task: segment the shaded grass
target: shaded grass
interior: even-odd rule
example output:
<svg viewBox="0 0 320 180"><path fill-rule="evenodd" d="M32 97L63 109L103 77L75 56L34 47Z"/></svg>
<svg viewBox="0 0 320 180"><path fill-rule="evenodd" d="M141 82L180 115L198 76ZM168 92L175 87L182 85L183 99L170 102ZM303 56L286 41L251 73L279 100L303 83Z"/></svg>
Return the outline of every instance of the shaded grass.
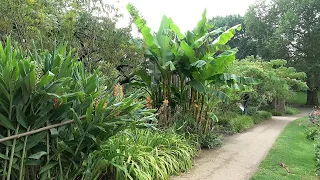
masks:
<svg viewBox="0 0 320 180"><path fill-rule="evenodd" d="M295 96L291 97L288 101L288 103L292 104L293 105L298 105L302 106L306 105L307 96L307 92L297 92ZM320 92L318 92L318 99L320 99Z"/></svg>
<svg viewBox="0 0 320 180"><path fill-rule="evenodd" d="M316 166L314 146L312 141L307 140L304 133L307 128L308 122L307 118L303 118L295 121L289 124L281 134L275 143L267 156L265 160L263 160L258 169L258 170L251 179L254 180L300 180L302 179L307 180L318 179L315 175L315 164ZM286 164L288 168L291 173L287 173L286 170L279 165L279 162Z"/></svg>

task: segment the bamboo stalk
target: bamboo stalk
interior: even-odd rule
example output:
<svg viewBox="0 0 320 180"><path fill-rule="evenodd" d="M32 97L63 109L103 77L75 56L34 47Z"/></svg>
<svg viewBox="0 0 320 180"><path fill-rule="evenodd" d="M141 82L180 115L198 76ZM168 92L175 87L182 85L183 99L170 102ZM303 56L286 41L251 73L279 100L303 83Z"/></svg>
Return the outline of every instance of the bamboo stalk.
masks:
<svg viewBox="0 0 320 180"><path fill-rule="evenodd" d="M75 121L73 120L70 120L60 123L48 126L34 130L19 134L3 138L0 139L0 143L10 140L15 139L21 138L22 137L31 135L37 133L47 130L57 127L73 123ZM80 119L82 119L86 118L86 116L81 116Z"/></svg>

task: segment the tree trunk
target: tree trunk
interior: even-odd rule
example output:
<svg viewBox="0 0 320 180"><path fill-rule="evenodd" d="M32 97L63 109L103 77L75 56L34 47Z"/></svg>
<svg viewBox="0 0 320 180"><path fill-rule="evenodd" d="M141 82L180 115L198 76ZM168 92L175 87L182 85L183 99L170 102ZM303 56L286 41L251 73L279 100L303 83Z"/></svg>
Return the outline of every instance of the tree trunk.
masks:
<svg viewBox="0 0 320 180"><path fill-rule="evenodd" d="M274 109L276 112L285 113L285 100L282 100L276 99L273 101L274 107Z"/></svg>
<svg viewBox="0 0 320 180"><path fill-rule="evenodd" d="M317 93L318 93L316 89L312 90L308 90L307 93L307 101L306 105L318 105L319 103Z"/></svg>

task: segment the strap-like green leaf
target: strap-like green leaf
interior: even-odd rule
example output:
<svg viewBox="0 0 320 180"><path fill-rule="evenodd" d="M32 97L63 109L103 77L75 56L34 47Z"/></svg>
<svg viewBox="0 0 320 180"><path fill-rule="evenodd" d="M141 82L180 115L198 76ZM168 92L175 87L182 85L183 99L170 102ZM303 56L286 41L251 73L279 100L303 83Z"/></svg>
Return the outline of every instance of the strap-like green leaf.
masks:
<svg viewBox="0 0 320 180"><path fill-rule="evenodd" d="M57 162L50 162L48 163L40 169L39 175L40 174L41 174L51 169L57 165L59 163Z"/></svg>
<svg viewBox="0 0 320 180"><path fill-rule="evenodd" d="M12 130L15 130L13 123L6 117L0 113L0 126L3 126Z"/></svg>

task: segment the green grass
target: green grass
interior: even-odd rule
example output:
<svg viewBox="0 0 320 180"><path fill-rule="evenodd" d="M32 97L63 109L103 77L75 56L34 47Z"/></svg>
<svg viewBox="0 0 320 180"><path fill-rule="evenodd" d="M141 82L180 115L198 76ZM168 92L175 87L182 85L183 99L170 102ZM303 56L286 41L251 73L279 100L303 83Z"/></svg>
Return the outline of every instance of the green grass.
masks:
<svg viewBox="0 0 320 180"><path fill-rule="evenodd" d="M258 171L256 172L252 178L252 180L299 180L303 179L305 180L318 179L315 175L315 167L316 163L315 158L315 152L313 142L306 139L306 137L304 133L307 127L307 118L303 118L295 121L289 124L281 134L270 151L265 160L263 160L259 167ZM291 173L287 173L285 169L278 164L280 162L286 164L288 168Z"/></svg>
<svg viewBox="0 0 320 180"><path fill-rule="evenodd" d="M307 96L307 92L297 92L295 96L291 97L288 101L288 103L289 103L293 105L300 105L304 106L306 103ZM320 92L318 92L318 99L320 99Z"/></svg>

